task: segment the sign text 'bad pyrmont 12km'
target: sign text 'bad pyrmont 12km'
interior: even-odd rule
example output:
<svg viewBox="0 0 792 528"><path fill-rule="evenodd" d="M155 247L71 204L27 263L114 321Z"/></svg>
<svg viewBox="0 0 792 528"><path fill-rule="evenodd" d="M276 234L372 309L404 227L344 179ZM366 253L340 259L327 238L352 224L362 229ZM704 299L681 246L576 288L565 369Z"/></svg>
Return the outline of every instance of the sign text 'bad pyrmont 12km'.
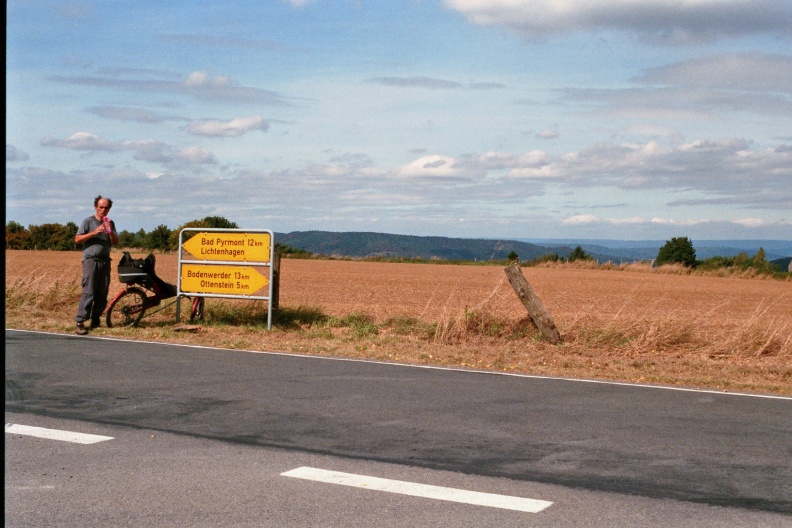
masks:
<svg viewBox="0 0 792 528"><path fill-rule="evenodd" d="M270 257L270 235L266 233L210 233L200 232L191 238L183 244L184 249L197 258L203 260L216 260L259 262L268 262Z"/></svg>

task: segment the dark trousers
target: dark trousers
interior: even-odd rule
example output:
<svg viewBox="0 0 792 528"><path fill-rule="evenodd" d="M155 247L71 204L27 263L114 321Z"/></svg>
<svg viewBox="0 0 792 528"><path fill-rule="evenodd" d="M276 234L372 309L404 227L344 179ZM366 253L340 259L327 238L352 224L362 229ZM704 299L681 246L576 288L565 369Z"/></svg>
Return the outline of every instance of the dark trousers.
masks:
<svg viewBox="0 0 792 528"><path fill-rule="evenodd" d="M78 323L90 320L98 323L107 305L110 280L111 264L110 259L104 260L89 258L83 260L82 285L82 291L75 319Z"/></svg>

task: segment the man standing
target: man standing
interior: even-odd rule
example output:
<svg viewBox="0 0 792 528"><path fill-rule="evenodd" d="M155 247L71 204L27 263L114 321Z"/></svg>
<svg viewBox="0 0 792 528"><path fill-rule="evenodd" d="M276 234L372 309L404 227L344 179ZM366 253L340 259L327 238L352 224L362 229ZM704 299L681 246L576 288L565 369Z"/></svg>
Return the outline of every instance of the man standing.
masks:
<svg viewBox="0 0 792 528"><path fill-rule="evenodd" d="M99 195L94 199L95 214L83 220L75 237L75 244L84 244L82 267L82 292L77 310L75 332L80 335L87 335L86 322L90 320L90 329L99 328L101 316L106 307L110 281L111 265L110 253L112 245L117 245L119 241L114 222L107 216L112 205L112 200Z"/></svg>

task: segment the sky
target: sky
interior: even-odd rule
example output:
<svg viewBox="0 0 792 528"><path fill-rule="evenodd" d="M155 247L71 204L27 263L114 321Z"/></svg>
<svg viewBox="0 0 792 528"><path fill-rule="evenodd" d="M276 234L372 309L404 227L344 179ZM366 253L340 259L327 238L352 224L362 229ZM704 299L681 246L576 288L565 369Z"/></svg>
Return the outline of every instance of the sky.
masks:
<svg viewBox="0 0 792 528"><path fill-rule="evenodd" d="M28 225L79 222L93 213L93 198L101 194L115 201L110 215L119 229L135 232L165 225L171 229L208 216L222 216L244 228L276 231L368 231L410 235L482 238L663 239L792 239L792 0L302 0L76 1L10 0L6 4L6 220Z"/></svg>

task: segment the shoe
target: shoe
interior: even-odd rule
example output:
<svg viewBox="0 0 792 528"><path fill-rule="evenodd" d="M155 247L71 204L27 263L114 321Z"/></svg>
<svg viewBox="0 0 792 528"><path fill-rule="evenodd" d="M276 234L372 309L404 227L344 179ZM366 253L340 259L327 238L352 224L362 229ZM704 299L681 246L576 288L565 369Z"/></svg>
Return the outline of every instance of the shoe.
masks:
<svg viewBox="0 0 792 528"><path fill-rule="evenodd" d="M82 322L78 322L75 329L75 333L79 335L85 335L89 332L88 331Z"/></svg>
<svg viewBox="0 0 792 528"><path fill-rule="evenodd" d="M90 325L90 329L92 330L96 329L100 327L100 321L98 320L94 321L92 321Z"/></svg>

